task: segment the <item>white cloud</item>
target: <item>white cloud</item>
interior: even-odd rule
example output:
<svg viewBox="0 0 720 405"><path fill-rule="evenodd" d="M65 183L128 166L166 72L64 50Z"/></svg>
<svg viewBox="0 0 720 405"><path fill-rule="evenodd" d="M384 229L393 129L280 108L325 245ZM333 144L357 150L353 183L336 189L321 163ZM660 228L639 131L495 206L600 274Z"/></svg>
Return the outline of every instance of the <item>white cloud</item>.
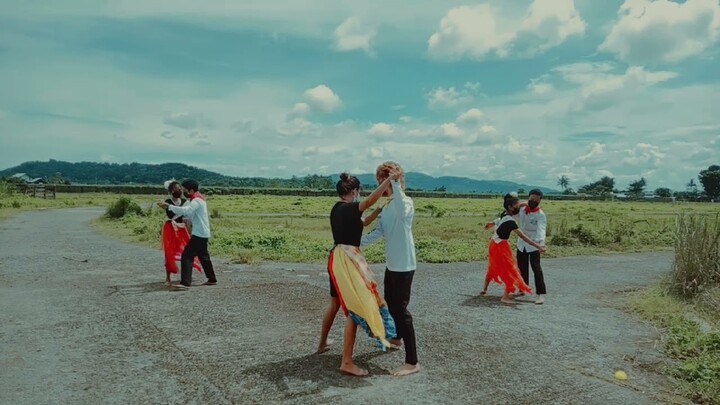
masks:
<svg viewBox="0 0 720 405"><path fill-rule="evenodd" d="M394 105L389 108L393 111L400 111L405 109L408 107L405 105Z"/></svg>
<svg viewBox="0 0 720 405"><path fill-rule="evenodd" d="M628 156L624 160L624 162L630 165L643 165L645 166L650 165L657 166L666 155L661 151L659 147L646 143L639 143L633 149L629 149L625 151Z"/></svg>
<svg viewBox="0 0 720 405"><path fill-rule="evenodd" d="M441 125L440 126L440 130L443 135L448 137L455 138L459 137L463 135L463 131L454 123L445 123Z"/></svg>
<svg viewBox="0 0 720 405"><path fill-rule="evenodd" d="M485 124L487 125L482 125L479 130L482 133L492 133L497 132L497 130L494 126Z"/></svg>
<svg viewBox="0 0 720 405"><path fill-rule="evenodd" d="M324 112L331 112L337 110L342 104L340 97L330 88L323 84L322 84L305 91L304 95L308 105L314 109L317 109Z"/></svg>
<svg viewBox="0 0 720 405"><path fill-rule="evenodd" d="M552 92L553 88L552 84L534 81L533 81L526 87L530 92L536 95L541 95L546 94Z"/></svg>
<svg viewBox="0 0 720 405"><path fill-rule="evenodd" d="M428 107L431 109L446 109L469 103L473 101L479 87L472 83L467 83L459 90L452 86L447 88L441 87L436 87L426 94L426 97L428 101Z"/></svg>
<svg viewBox="0 0 720 405"><path fill-rule="evenodd" d="M576 35L581 35L585 33L586 24L574 6L574 0L536 0L530 5L527 15L521 24L520 34L535 36L541 40L540 45L541 49L546 49L560 45L570 37Z"/></svg>
<svg viewBox="0 0 720 405"><path fill-rule="evenodd" d="M391 125L384 123L377 123L373 125L372 125L368 132L370 135L383 136L387 136L391 135L394 131L393 127Z"/></svg>
<svg viewBox="0 0 720 405"><path fill-rule="evenodd" d="M595 80L589 81L583 86L581 93L581 99L580 103L576 105L579 110L601 110L609 107L620 99L633 94L644 88L673 79L678 75L674 72L665 71L651 72L647 71L642 67L630 66L624 74L620 75L601 75L595 78Z"/></svg>
<svg viewBox="0 0 720 405"><path fill-rule="evenodd" d="M428 51L431 57L444 60L475 59L482 59L489 56L503 58L511 56L529 56L559 45L572 36L584 34L586 25L574 5L574 0L533 0L523 20L505 20L496 9L486 4L453 8L441 19L439 29L428 39ZM501 27L506 27L501 32Z"/></svg>
<svg viewBox="0 0 720 405"><path fill-rule="evenodd" d="M619 18L603 43L599 46L599 50L617 54L619 58L633 64L643 64L657 62L676 62L701 53L720 37L720 3L716 0L688 0L682 3L665 0L626 0L618 12Z"/></svg>
<svg viewBox="0 0 720 405"><path fill-rule="evenodd" d="M334 33L335 48L340 51L345 51L362 50L370 54L371 52L371 44L372 40L376 34L376 30L374 28L364 24L356 15L347 19L337 27Z"/></svg>
<svg viewBox="0 0 720 405"><path fill-rule="evenodd" d="M294 105L291 111L291 114L296 115L304 115L310 112L310 105L304 102L299 102Z"/></svg>
<svg viewBox="0 0 720 405"><path fill-rule="evenodd" d="M573 166L582 165L586 166L589 165L593 165L605 163L607 160L605 154L605 145L597 142L592 142L588 147L587 152L583 155L577 157L573 162Z"/></svg>
<svg viewBox="0 0 720 405"><path fill-rule="evenodd" d="M212 122L201 113L182 112L184 113L174 113L166 117L162 122L167 125L185 129L207 128L212 127Z"/></svg>
<svg viewBox="0 0 720 405"><path fill-rule="evenodd" d="M368 156L373 159L378 159L383 157L385 153L385 152L384 148L380 147L371 147L369 150Z"/></svg>
<svg viewBox="0 0 720 405"><path fill-rule="evenodd" d="M115 158L113 155L107 154L101 154L100 157L100 161L105 162L110 162L116 159Z"/></svg>
<svg viewBox="0 0 720 405"><path fill-rule="evenodd" d="M484 115L482 111L476 108L473 108L463 113L458 116L457 121L462 123L467 122L478 122L482 119Z"/></svg>
<svg viewBox="0 0 720 405"><path fill-rule="evenodd" d="M171 132L172 131L164 131L159 135L162 137L167 139L171 139L175 137L174 136Z"/></svg>
<svg viewBox="0 0 720 405"><path fill-rule="evenodd" d="M399 119L400 121L404 123L409 123L413 121L412 117L408 116L401 116Z"/></svg>
<svg viewBox="0 0 720 405"><path fill-rule="evenodd" d="M506 56L507 52L506 47L514 37L514 33L499 33L496 24L495 10L487 4L472 6L463 6L449 10L446 16L441 19L439 30L428 39L428 52L433 58L454 60L466 58L478 59L490 53L494 53L501 57Z"/></svg>

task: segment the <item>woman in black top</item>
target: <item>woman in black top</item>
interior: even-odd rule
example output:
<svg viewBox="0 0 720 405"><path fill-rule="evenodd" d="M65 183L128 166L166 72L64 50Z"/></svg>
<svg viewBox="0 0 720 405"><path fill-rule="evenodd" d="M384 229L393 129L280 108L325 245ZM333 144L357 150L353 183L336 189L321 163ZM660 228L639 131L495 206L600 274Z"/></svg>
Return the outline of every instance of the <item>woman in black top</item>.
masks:
<svg viewBox="0 0 720 405"><path fill-rule="evenodd" d="M495 226L495 230L489 244L488 259L488 268L481 294L486 294L488 286L491 280L505 285L504 293L500 301L506 304L512 304L510 294L515 292L516 288L526 293L531 293L530 287L523 281L508 242L510 235L514 232L517 236L536 248L542 253L545 249L527 237L519 228L513 216L519 214L520 206L518 198L510 193L504 196L504 211L499 219L485 225L486 229Z"/></svg>
<svg viewBox="0 0 720 405"><path fill-rule="evenodd" d="M336 187L340 199L333 207L330 214L330 221L335 246L330 255L328 266L331 282L331 300L324 314L321 335L321 342L317 352L327 351L327 337L337 311L341 306L346 316L342 361L339 371L355 376L366 376L368 372L354 364L352 357L358 324L384 348L391 346L387 339L395 336L394 324L384 301L378 292L374 277L359 249L364 223L362 213L376 202L390 185L391 180L399 176L395 172L363 201L359 201L360 183L357 177L342 173Z"/></svg>

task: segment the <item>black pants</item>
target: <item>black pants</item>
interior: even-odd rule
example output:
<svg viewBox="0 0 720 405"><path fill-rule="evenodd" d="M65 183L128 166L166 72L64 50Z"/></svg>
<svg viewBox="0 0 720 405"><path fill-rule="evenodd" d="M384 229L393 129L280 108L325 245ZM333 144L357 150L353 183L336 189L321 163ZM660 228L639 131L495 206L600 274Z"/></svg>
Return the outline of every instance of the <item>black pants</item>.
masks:
<svg viewBox="0 0 720 405"><path fill-rule="evenodd" d="M412 316L407 308L410 300L411 289L414 271L404 272L396 272L386 269L384 280L384 292L389 311L395 323L397 332L397 338L403 340L406 356L405 363L413 365L418 364L414 329Z"/></svg>
<svg viewBox="0 0 720 405"><path fill-rule="evenodd" d="M546 288L540 260L540 252L538 251L530 252L517 250L517 260L521 275L525 283L529 285L529 264L532 268L534 276L536 293L539 294L546 294Z"/></svg>
<svg viewBox="0 0 720 405"><path fill-rule="evenodd" d="M211 260L208 251L208 238L202 238L193 235L184 249L181 258L181 284L187 286L191 285L193 265L194 258L198 257L204 272L210 282L217 282L216 278Z"/></svg>

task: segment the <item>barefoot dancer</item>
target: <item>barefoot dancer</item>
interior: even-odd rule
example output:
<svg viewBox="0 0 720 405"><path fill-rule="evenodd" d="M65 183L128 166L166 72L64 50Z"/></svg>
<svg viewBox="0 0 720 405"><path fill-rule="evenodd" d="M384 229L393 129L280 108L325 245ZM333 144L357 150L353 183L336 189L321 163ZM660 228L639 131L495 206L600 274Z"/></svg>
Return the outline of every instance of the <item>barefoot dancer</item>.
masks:
<svg viewBox="0 0 720 405"><path fill-rule="evenodd" d="M174 214L169 209L165 209L167 218L163 225L161 233L161 239L165 258L166 280L165 282L167 286L171 286L171 279L170 274L178 274L178 269L177 262L181 260L181 255L190 238L182 215ZM165 182L165 187L172 196L164 201L169 206L184 206L188 200L182 198L182 190L179 183L174 180ZM200 271L200 263L196 260L193 265L196 270Z"/></svg>
<svg viewBox="0 0 720 405"><path fill-rule="evenodd" d="M513 216L519 214L520 206L518 198L510 193L504 197L504 207L505 211L501 214L501 218L484 226L488 229L495 226L495 230L489 243L488 262L488 268L481 294L486 294L488 286L491 280L505 285L504 293L500 301L506 304L512 304L510 294L515 292L516 288L523 292L530 294L532 292L530 288L523 280L513 256L508 240L513 231L518 237L542 253L544 248L527 237L519 228Z"/></svg>
<svg viewBox="0 0 720 405"><path fill-rule="evenodd" d="M352 357L358 324L372 337L376 339L376 343L384 349L391 346L387 339L395 336L394 324L384 301L377 291L377 284L369 267L359 249L363 226L361 216L364 211L375 203L390 185L390 179L386 180L363 201L359 203L360 182L356 177L343 173L336 186L340 199L333 207L330 214L330 220L335 246L330 255L328 262L328 269L333 289L339 303L347 317L345 326L342 359L340 371L355 376L366 376L368 372L354 364ZM332 318L327 321L332 308L327 309L323 322L323 336L327 336L325 327L332 324ZM396 173L391 173L391 178L397 178Z"/></svg>
<svg viewBox="0 0 720 405"><path fill-rule="evenodd" d="M323 317L323 324L322 322L320 341L316 353L320 354L329 350L329 346L332 341L328 339L328 336L340 307L340 303L338 299L337 292L331 280L330 283L330 300ZM363 226L365 227L371 224L378 216L381 210L381 207L377 207L370 215L362 218Z"/></svg>
<svg viewBox="0 0 720 405"><path fill-rule="evenodd" d="M380 218L376 227L373 231L363 237L361 243L363 247L384 237L386 266L384 282L384 295L398 332L397 339L390 341L397 346L403 341L405 349L405 361L403 365L391 373L396 376L408 375L419 371L420 367L418 363L413 318L407 308L410 300L412 282L416 268L416 255L412 227L414 212L414 201L404 193L404 174L402 169L396 162L387 161L378 166L376 170L376 178L379 185L388 178L391 171L401 174L400 180L391 180L391 187L384 194L392 197L380 214Z"/></svg>

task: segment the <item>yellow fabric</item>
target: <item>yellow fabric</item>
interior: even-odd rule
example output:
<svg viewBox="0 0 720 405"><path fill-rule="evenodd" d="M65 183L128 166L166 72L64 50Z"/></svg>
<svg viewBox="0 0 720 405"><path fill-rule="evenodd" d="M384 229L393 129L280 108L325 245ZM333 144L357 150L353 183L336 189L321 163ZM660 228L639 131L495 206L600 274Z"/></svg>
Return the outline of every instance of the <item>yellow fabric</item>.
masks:
<svg viewBox="0 0 720 405"><path fill-rule="evenodd" d="M360 317L365 321L374 337L379 338L383 345L389 348L390 344L385 337L385 327L378 307L385 304L384 299L377 293L377 285L373 279L372 273L357 247L337 245L333 254L332 271L341 300L346 309Z"/></svg>

